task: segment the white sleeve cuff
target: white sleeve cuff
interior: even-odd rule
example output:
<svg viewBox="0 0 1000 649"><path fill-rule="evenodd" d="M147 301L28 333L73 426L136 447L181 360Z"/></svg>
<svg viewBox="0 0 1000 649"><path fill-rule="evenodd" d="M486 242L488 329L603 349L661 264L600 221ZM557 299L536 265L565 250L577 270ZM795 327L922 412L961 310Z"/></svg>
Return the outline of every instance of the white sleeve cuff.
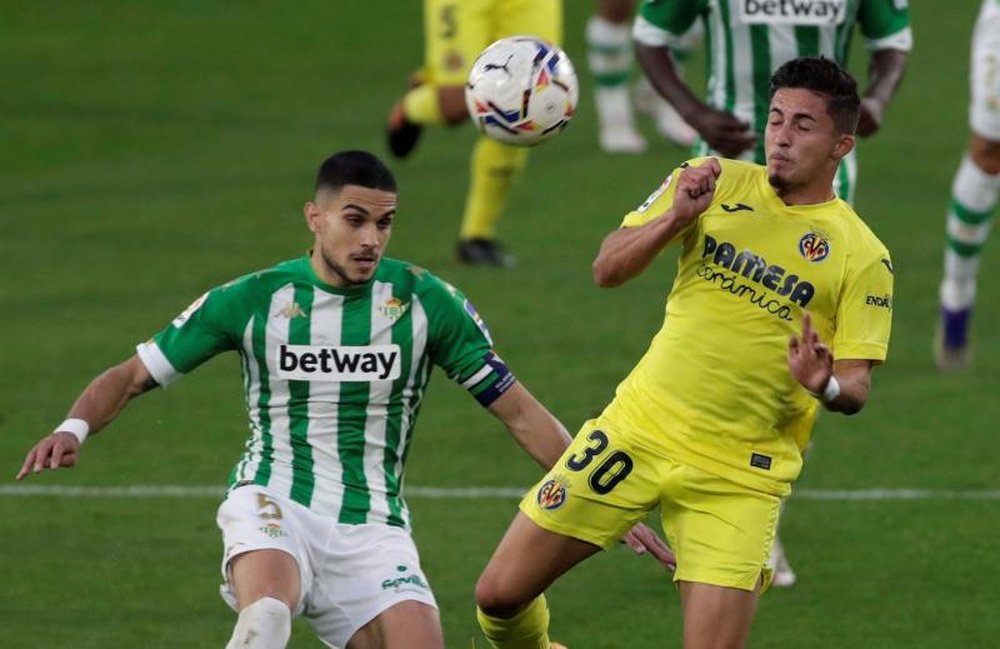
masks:
<svg viewBox="0 0 1000 649"><path fill-rule="evenodd" d="M172 365L154 341L147 341L136 346L136 352L145 367L160 387L165 388L182 376Z"/></svg>
<svg viewBox="0 0 1000 649"><path fill-rule="evenodd" d="M659 47L664 46L673 48L684 49L684 44L680 36L674 34L651 23L640 15L636 15L633 25L632 37L635 41L645 46L652 47Z"/></svg>
<svg viewBox="0 0 1000 649"><path fill-rule="evenodd" d="M874 39L865 39L866 47L869 51L876 51L886 49L896 49L908 52L912 49L913 42L912 31L910 27L906 27L897 32L885 37Z"/></svg>

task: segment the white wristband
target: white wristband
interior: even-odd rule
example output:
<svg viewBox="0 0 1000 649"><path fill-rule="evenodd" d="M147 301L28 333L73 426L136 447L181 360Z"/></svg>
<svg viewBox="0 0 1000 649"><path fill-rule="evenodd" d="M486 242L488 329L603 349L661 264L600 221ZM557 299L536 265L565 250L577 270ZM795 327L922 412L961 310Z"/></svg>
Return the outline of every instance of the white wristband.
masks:
<svg viewBox="0 0 1000 649"><path fill-rule="evenodd" d="M810 394L814 397L820 400L823 404L828 404L839 396L841 392L841 388L838 381L834 375L831 375L822 393L815 393L810 390Z"/></svg>
<svg viewBox="0 0 1000 649"><path fill-rule="evenodd" d="M85 420L77 418L69 418L55 428L54 432L67 432L73 434L78 440L82 444L90 432L90 426Z"/></svg>

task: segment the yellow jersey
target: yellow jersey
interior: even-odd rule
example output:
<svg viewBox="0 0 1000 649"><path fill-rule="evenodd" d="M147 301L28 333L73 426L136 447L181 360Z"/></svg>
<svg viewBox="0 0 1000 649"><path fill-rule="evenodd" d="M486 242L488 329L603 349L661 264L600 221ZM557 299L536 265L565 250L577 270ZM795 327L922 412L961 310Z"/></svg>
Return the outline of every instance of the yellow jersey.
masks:
<svg viewBox="0 0 1000 649"><path fill-rule="evenodd" d="M640 443L659 448L675 458L749 487L784 496L802 468L801 450L807 445L819 404L791 375L787 363L788 340L801 332L803 312L809 311L821 340L832 348L834 359L868 359L879 363L886 358L891 326L893 270L888 251L846 202L838 198L812 205L785 205L769 183L765 166L723 159L714 197L708 208L674 240L682 245L675 281L667 299L664 323L639 363L617 388L616 396L600 416L623 431L631 431ZM679 168L637 210L625 215L622 227L636 227L654 219L671 207ZM685 163L698 166L709 158L699 158Z"/></svg>

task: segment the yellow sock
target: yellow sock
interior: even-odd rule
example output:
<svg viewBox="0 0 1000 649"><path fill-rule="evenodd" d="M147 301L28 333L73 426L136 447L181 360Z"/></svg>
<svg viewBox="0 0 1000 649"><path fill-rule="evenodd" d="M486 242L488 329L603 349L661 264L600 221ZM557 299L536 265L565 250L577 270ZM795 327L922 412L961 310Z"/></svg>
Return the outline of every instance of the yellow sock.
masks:
<svg viewBox="0 0 1000 649"><path fill-rule="evenodd" d="M442 125L444 121L437 93L437 87L429 84L424 84L410 90L403 98L403 110L406 117L410 122L423 126Z"/></svg>
<svg viewBox="0 0 1000 649"><path fill-rule="evenodd" d="M505 619L489 616L477 608L477 616L479 624L489 643L496 649L549 649L548 627L549 621L549 612L544 594L536 598L522 611L512 618Z"/></svg>
<svg viewBox="0 0 1000 649"><path fill-rule="evenodd" d="M484 238L491 239L495 237L496 224L506 204L509 190L517 174L525 165L528 155L527 149L504 145L484 136L479 138L473 152L471 163L471 181L460 231L460 239Z"/></svg>

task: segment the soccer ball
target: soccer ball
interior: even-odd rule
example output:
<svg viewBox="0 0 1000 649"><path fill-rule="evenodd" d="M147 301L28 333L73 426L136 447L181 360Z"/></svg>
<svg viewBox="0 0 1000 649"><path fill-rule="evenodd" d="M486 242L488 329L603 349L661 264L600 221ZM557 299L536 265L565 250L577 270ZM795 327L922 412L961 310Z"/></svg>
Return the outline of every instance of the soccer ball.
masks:
<svg viewBox="0 0 1000 649"><path fill-rule="evenodd" d="M551 138L563 130L574 115L579 93L579 84L572 62L562 50L553 44L532 36L514 36L498 40L485 49L473 63L465 90L465 97L470 117L480 131L493 139L509 144L521 146L532 146Z"/></svg>

